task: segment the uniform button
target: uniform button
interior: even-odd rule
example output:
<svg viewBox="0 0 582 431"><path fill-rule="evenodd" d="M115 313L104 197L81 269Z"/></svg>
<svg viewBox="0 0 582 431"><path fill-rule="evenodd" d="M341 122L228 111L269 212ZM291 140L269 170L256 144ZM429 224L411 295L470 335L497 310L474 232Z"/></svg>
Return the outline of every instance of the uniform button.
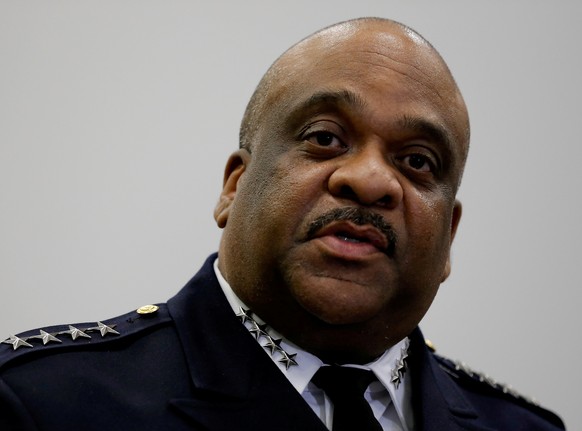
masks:
<svg viewBox="0 0 582 431"><path fill-rule="evenodd" d="M159 309L160 308L156 305L146 305L137 309L136 312L141 315L148 315L156 313Z"/></svg>
<svg viewBox="0 0 582 431"><path fill-rule="evenodd" d="M430 351L435 352L436 352L436 348L434 344L429 339L425 339L425 343L427 347L428 347Z"/></svg>

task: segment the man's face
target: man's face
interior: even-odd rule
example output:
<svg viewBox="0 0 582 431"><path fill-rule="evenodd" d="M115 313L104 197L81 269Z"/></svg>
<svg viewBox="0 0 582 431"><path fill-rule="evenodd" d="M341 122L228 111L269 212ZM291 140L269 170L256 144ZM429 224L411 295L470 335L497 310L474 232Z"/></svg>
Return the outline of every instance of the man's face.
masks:
<svg viewBox="0 0 582 431"><path fill-rule="evenodd" d="M454 199L464 162L468 124L464 105L451 78L431 49L399 28L387 30L385 26L335 34L323 34L295 47L283 57L250 151L238 150L228 162L223 193L215 214L219 225L225 227L219 255L221 270L239 297L264 320L295 343L325 359L337 362L367 362L410 333L425 313L449 270L450 245L460 216L460 206Z"/></svg>

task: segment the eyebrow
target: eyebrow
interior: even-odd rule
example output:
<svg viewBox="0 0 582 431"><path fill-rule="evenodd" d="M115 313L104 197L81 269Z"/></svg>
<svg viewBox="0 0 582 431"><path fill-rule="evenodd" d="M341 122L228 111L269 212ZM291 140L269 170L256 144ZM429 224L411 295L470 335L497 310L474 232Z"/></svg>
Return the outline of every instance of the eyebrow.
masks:
<svg viewBox="0 0 582 431"><path fill-rule="evenodd" d="M415 117L408 115L403 115L397 123L398 127L401 127L402 129L417 133L424 136L430 140L444 146L449 153L453 153L453 140L448 130L439 124L425 119L421 117Z"/></svg>
<svg viewBox="0 0 582 431"><path fill-rule="evenodd" d="M359 108L365 108L367 105L366 101L360 96L353 92L348 90L341 90L339 91L324 91L315 93L305 101L302 105L306 108L323 104L343 104Z"/></svg>
<svg viewBox="0 0 582 431"><path fill-rule="evenodd" d="M349 90L329 91L324 91L313 93L310 97L293 107L289 116L290 123L299 122L306 112L325 106L332 107L347 106L355 108L358 110L364 110L367 105L366 101L361 97L355 93Z"/></svg>

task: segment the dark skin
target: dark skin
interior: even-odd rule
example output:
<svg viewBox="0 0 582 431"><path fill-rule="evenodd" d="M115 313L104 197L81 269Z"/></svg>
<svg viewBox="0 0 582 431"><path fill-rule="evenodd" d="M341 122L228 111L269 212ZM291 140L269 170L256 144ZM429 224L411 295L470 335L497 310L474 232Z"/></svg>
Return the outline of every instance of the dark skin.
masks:
<svg viewBox="0 0 582 431"><path fill-rule="evenodd" d="M275 72L250 149L237 150L226 165L224 188L215 211L216 221L224 230L219 252L220 270L240 298L260 317L290 340L329 363L367 363L406 336L417 326L432 302L440 284L450 273L450 249L461 215L461 205L455 198L468 148L468 119L464 102L447 68L436 52L417 35L390 21L357 21L324 30L294 46L274 64ZM315 220L344 208L356 214L370 214L386 223L393 237L370 219L332 218L313 228Z"/></svg>

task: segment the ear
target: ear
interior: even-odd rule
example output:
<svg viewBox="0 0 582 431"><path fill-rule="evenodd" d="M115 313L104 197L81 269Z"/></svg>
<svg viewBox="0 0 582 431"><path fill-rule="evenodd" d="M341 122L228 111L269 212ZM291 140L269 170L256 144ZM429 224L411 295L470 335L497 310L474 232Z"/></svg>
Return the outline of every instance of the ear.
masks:
<svg viewBox="0 0 582 431"><path fill-rule="evenodd" d="M450 245L452 245L461 217L462 213L462 206L459 200L455 200L451 221ZM445 266L443 272L441 283L447 279L450 274L451 270L451 254L449 249L449 252Z"/></svg>
<svg viewBox="0 0 582 431"><path fill-rule="evenodd" d="M245 149L239 149L230 156L226 164L223 183L223 189L221 193L217 204L214 211L214 217L219 228L223 228L226 226L230 210L236 194L239 180L245 171L247 166L250 161L250 153Z"/></svg>

